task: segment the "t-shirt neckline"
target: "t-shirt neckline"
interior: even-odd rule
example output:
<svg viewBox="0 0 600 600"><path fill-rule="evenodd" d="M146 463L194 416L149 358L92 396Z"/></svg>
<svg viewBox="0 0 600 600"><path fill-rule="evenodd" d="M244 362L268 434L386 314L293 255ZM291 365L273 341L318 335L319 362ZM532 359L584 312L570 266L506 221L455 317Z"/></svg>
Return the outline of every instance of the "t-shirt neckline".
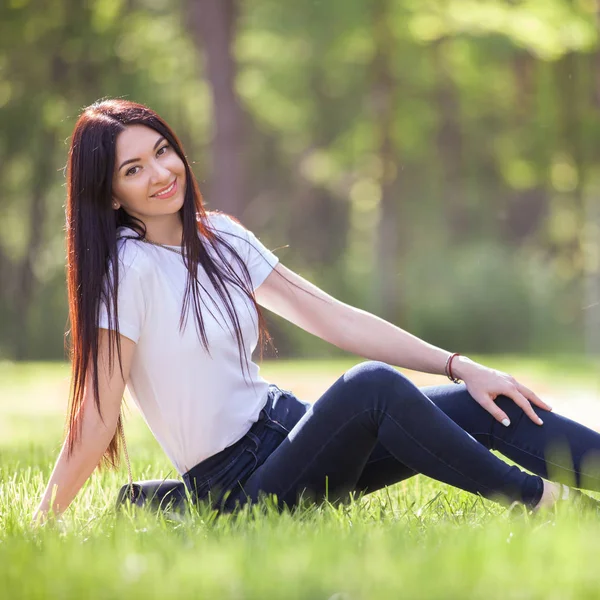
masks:
<svg viewBox="0 0 600 600"><path fill-rule="evenodd" d="M124 226L120 226L119 229L119 233L118 237L120 238L124 237L125 232L131 232L135 234L137 234L137 232L130 227ZM148 245L153 245L158 247L162 246L168 248L181 249L180 245L153 244L152 244ZM144 241L139 238L136 239L139 241Z"/></svg>

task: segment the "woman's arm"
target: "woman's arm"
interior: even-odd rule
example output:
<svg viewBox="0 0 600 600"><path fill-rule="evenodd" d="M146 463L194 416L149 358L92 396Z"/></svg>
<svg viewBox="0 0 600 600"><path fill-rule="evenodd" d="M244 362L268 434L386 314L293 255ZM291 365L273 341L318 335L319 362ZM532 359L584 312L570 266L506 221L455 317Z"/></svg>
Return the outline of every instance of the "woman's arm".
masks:
<svg viewBox="0 0 600 600"><path fill-rule="evenodd" d="M259 287L255 290L256 302L307 331L344 350L369 359L428 373L444 374L446 362L451 353L432 345L388 322L370 313L341 302L279 263ZM527 388L505 373L488 368L460 355L452 363L453 374L465 382L473 398L499 421L506 424L508 417L492 400L500 394L506 395L515 401L536 424L543 424L532 408L530 401L547 411L552 409ZM290 285L280 274L296 285Z"/></svg>
<svg viewBox="0 0 600 600"><path fill-rule="evenodd" d="M99 396L103 419L101 419L94 402L91 386L91 378L88 377L81 412L82 416L81 435L71 454L68 458L65 441L43 496L33 518L34 522L45 518L51 510L56 517L65 511L99 463L116 430L123 395L136 345L133 341L120 335L123 372L122 379L115 350L114 355L115 366L110 374L108 368L108 332L104 329L99 329Z"/></svg>
<svg viewBox="0 0 600 600"><path fill-rule="evenodd" d="M295 284L291 285L276 273L271 273L257 289L255 293L258 303L307 331L340 348L357 355L422 372L444 374L445 365L450 353L432 345L370 313L339 301L286 267L280 263L273 269ZM454 370L458 372L458 360L453 363Z"/></svg>

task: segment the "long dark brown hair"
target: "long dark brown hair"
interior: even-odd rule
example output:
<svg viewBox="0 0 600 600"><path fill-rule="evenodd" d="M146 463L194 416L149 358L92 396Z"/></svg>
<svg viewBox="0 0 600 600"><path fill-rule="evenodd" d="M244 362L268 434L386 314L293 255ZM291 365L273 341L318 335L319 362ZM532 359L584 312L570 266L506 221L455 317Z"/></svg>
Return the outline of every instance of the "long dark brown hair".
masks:
<svg viewBox="0 0 600 600"><path fill-rule="evenodd" d="M194 307L196 327L203 345L210 354L202 314L197 269L201 265L221 299L234 326L243 373L243 335L226 282L240 288L253 303L257 311L261 361L265 344L272 343L263 315L253 293L250 276L242 259L233 247L214 231L208 222L202 196L178 138L168 125L151 109L141 104L120 99L108 99L96 102L83 110L75 126L68 155L66 217L67 263L67 282L70 328L66 336L67 351L71 362L71 380L65 436L69 456L81 434L82 420L80 416L86 385L92 384L95 407L102 418L99 395L98 372L99 337L98 322L101 300L105 304L109 321L109 372L112 372L115 347L122 376L121 346L119 337L117 304L119 273L117 227L129 226L142 238L146 232L143 222L128 214L122 207L117 210L112 209L112 185L117 136L129 125L140 124L153 129L165 138L183 162L186 174L184 202L179 214L183 225L182 254L188 272L179 328L184 327L190 301ZM120 446L119 435L123 424L121 411L115 433L103 457L100 467L116 468L119 463ZM243 277L239 277L220 247L225 247L240 267ZM217 262L211 259L205 244L210 245L221 260Z"/></svg>

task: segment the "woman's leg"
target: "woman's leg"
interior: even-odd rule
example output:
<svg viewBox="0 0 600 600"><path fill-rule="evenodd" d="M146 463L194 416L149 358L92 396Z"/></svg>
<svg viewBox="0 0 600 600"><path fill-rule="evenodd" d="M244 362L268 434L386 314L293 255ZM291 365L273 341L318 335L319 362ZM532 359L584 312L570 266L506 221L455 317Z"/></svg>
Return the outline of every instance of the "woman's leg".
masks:
<svg viewBox="0 0 600 600"><path fill-rule="evenodd" d="M498 458L450 418L400 372L385 363L370 361L353 367L337 380L305 414L266 461L254 471L244 484L244 490L248 499L255 501L261 493L276 494L280 503L294 506L301 495L314 499L344 500L355 488L378 441L400 463L412 470L463 489L507 504L517 500L534 507L542 496L543 486L541 478L528 474Z"/></svg>
<svg viewBox="0 0 600 600"><path fill-rule="evenodd" d="M420 388L423 393L452 420L487 448L499 451L511 460L542 477L577 487L600 491L600 434L574 421L555 412L550 412L532 407L545 423L541 427L533 423L512 399L502 396L495 400L509 417L511 424L508 428L498 422L471 397L464 385L450 384ZM379 442L368 460L357 484L357 491L371 492L416 474L404 464L396 461L393 455Z"/></svg>

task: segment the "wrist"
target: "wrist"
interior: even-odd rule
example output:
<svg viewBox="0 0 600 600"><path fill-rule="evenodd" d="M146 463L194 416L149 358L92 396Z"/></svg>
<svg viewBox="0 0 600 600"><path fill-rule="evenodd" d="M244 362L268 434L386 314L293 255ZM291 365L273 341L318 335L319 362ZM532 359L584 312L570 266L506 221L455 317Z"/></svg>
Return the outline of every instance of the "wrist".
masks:
<svg viewBox="0 0 600 600"><path fill-rule="evenodd" d="M477 364L466 356L458 355L453 359L452 364L452 372L455 377L463 381L464 381L468 374L472 372L477 369Z"/></svg>

